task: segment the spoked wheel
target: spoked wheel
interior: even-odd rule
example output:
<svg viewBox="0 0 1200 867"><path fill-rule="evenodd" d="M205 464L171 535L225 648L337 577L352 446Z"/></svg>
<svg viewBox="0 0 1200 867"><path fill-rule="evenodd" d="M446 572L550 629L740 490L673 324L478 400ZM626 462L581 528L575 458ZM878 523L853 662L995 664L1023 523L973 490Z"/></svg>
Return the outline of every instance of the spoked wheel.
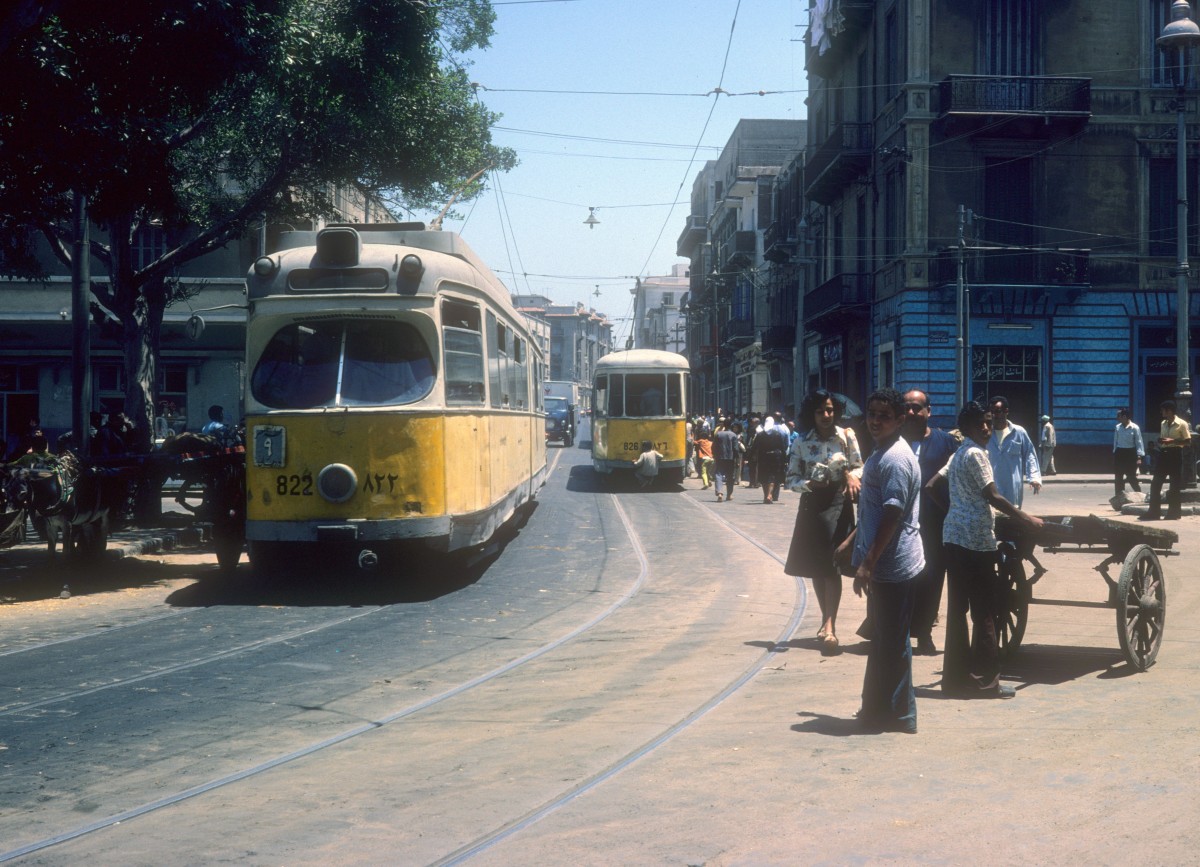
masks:
<svg viewBox="0 0 1200 867"><path fill-rule="evenodd" d="M1166 586L1160 562L1152 548L1144 544L1134 546L1127 555L1117 584L1117 628L1121 649L1129 663L1140 671L1146 670L1154 661L1160 647L1165 619L1166 597Z"/></svg>
<svg viewBox="0 0 1200 867"><path fill-rule="evenodd" d="M1023 561L1011 543L1001 543L999 547L999 575L1002 582L1003 603L1001 607L1001 616L997 626L997 635L1001 660L1011 658L1020 646L1028 621L1029 605L1032 598L1032 589L1026 575Z"/></svg>

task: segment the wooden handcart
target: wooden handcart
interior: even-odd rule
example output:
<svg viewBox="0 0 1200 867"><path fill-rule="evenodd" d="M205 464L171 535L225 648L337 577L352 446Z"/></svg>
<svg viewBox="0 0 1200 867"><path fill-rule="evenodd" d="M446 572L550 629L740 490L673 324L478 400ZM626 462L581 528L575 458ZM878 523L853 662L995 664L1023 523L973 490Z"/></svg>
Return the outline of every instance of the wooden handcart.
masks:
<svg viewBox="0 0 1200 867"><path fill-rule="evenodd" d="M1115 608L1119 643L1126 660L1140 672L1152 665L1161 645L1166 612L1166 585L1160 558L1180 553L1171 549L1179 541L1177 532L1090 515L1086 516L1042 516L1043 530L1033 533L1015 521L1000 516L995 531L1000 542L1000 576L1008 582L1006 615L1000 625L999 636L1002 655L1015 654L1024 636L1032 603ZM1108 597L1105 602L1034 599L1033 588L1048 571L1034 555L1037 547L1046 553L1107 552L1106 558L1095 568L1107 583ZM1120 574L1114 579L1109 568L1121 563ZM1027 576L1026 563L1032 565L1032 573Z"/></svg>

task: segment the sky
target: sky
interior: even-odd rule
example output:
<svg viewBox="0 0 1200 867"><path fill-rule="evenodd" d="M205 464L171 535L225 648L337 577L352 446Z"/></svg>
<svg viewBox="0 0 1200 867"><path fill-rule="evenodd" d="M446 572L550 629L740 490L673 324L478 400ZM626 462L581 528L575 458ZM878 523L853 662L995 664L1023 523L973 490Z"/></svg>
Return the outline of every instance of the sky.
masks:
<svg viewBox="0 0 1200 867"><path fill-rule="evenodd" d="M492 0L497 16L490 48L470 53L470 74L486 107L502 115L493 130L494 143L515 149L521 164L510 172L489 174L487 192L472 202L454 204L460 218L446 218L443 229L458 232L515 294L543 294L558 304L583 303L610 317L618 346L628 332L635 277L668 275L680 260L674 250L689 211L692 182L706 160L717 158L740 118L806 118L803 39L807 2L796 0ZM591 207L599 224L586 226ZM712 95L717 87L732 94L754 95Z"/></svg>

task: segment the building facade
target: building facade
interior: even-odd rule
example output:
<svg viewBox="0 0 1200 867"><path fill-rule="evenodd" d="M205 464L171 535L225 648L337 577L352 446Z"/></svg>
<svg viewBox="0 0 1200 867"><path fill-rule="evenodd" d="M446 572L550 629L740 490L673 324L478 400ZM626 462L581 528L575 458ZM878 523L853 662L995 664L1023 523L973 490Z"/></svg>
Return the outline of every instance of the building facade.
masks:
<svg viewBox="0 0 1200 867"><path fill-rule="evenodd" d="M543 317L549 327L549 350L547 363L548 379L556 381L572 381L580 384L580 403L584 410L591 411L591 387L596 361L613 350L612 324L605 315L578 303L571 305L555 305L541 295L513 295L514 305L528 317L532 315Z"/></svg>
<svg viewBox="0 0 1200 867"><path fill-rule="evenodd" d="M675 264L669 276L649 277L638 280L632 291L635 297L632 332L634 349L652 349L684 354L686 346L686 326L683 315L683 306L687 303L690 286L689 269L687 264Z"/></svg>
<svg viewBox="0 0 1200 867"><path fill-rule="evenodd" d="M720 156L705 165L693 182L690 213L677 244L677 254L689 259L690 288L686 314L689 355L693 371L691 406L710 411L721 410L739 415L779 409L791 413L794 409L794 344L796 307L774 301L776 292L797 294L799 286L776 286L766 259L764 237L773 220L776 177L803 147L806 121L742 119L735 128Z"/></svg>
<svg viewBox="0 0 1200 867"><path fill-rule="evenodd" d="M803 299L803 343L808 379L859 398L878 384L929 390L937 422L950 425L961 397L1008 396L1014 420L1035 433L1041 414L1054 417L1060 469L1095 467L1110 451L1115 409L1128 404L1145 431L1158 431L1158 404L1175 391L1175 65L1154 43L1169 17L1169 0L1085 3L1080 0L885 0L820 0L814 5L806 47L811 96L804 176L805 213L796 222L796 236L811 244L816 277ZM1192 65L1187 94L1190 255L1197 254L1197 146L1200 112ZM1200 350L1190 336L1192 371Z"/></svg>

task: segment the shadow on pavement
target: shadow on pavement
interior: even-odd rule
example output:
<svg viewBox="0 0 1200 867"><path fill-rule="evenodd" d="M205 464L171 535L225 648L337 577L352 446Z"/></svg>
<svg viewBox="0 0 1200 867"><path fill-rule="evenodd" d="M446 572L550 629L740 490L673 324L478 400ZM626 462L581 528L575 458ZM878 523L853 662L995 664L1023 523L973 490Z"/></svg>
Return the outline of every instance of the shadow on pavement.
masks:
<svg viewBox="0 0 1200 867"><path fill-rule="evenodd" d="M426 602L457 592L479 581L511 541L516 539L537 506L536 500L520 509L514 519L502 527L482 549L446 554L408 548L383 557L378 568L367 572L356 568L353 551L331 554L310 544L282 553L270 572L259 576L244 557L231 575L214 567L195 583L171 593L165 601L169 605L179 607L238 606L276 605L293 607L372 606Z"/></svg>
<svg viewBox="0 0 1200 867"><path fill-rule="evenodd" d="M861 726L858 720L853 718L847 719L806 711L799 711L797 715L803 717L808 717L806 721L792 725L791 730L798 733L815 734L837 737L844 737L856 735L869 735Z"/></svg>

